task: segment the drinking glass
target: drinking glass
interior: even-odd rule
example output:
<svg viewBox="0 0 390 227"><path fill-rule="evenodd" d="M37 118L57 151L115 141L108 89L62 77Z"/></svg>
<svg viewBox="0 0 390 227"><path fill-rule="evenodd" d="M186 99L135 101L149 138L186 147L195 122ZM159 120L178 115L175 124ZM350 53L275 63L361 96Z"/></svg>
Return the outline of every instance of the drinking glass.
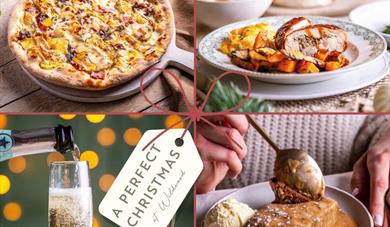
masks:
<svg viewBox="0 0 390 227"><path fill-rule="evenodd" d="M48 211L49 227L92 227L92 217L93 213L92 204L92 193L90 185L90 179L88 169L88 163L85 161L62 161L60 162L54 162L50 164L49 183L49 206Z"/></svg>

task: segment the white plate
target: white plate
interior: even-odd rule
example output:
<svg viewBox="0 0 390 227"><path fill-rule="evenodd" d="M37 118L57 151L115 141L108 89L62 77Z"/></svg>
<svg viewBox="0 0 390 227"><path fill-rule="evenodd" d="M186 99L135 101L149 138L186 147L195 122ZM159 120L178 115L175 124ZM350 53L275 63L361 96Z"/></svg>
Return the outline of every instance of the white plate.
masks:
<svg viewBox="0 0 390 227"><path fill-rule="evenodd" d="M349 17L352 22L361 25L378 32L380 34L386 39L388 46L390 45L390 34L383 33L386 27L386 26L390 26L390 0L381 1L365 4L361 6L357 7L357 8L350 12Z"/></svg>
<svg viewBox="0 0 390 227"><path fill-rule="evenodd" d="M327 186L325 195L337 201L342 210L352 217L357 222L360 227L373 227L373 222L370 214L363 204L358 200L354 197L348 193L334 187ZM240 202L247 204L252 208L257 209L272 202L275 199L274 194L268 182L263 182L265 183L260 183L251 185L240 189L228 195L221 199L218 203L228 199L235 199Z"/></svg>
<svg viewBox="0 0 390 227"><path fill-rule="evenodd" d="M349 37L349 44L347 49L344 54L350 60L350 64L347 66L335 71L306 74L269 73L257 72L246 70L232 64L228 56L219 51L220 44L227 36L230 31L234 29L262 22L268 23L278 29L284 23L294 17L291 16L281 16L279 17L272 17L258 18L227 25L212 32L202 39L199 45L199 55L208 63L220 69L227 71L235 71L244 73L253 78L258 80L275 83L292 84L300 84L317 82L327 80L341 76L346 72L357 70L363 67L381 57L386 52L386 41L378 33L361 26L348 22L325 17L311 16L307 16L316 24L332 24L338 26L346 31Z"/></svg>
<svg viewBox="0 0 390 227"><path fill-rule="evenodd" d="M126 83L105 90L97 91L83 90L64 87L49 83L34 76L21 65L23 69L30 78L43 89L52 94L68 100L80 102L95 103L114 101L136 94L140 91L140 76L137 77ZM194 54L190 52L181 49L176 46L176 32L174 27L171 41L165 54L161 58L159 62L151 67L164 68L168 65L172 65L180 68L190 74L193 74L194 62ZM145 87L151 83L161 72L154 70L144 77L144 85Z"/></svg>
<svg viewBox="0 0 390 227"><path fill-rule="evenodd" d="M251 80L251 97L255 97L270 100L301 100L319 98L337 95L360 89L377 82L390 73L390 54L385 54L383 57L363 68L357 71L344 72L340 77L334 79L316 83L293 85L269 83L255 80ZM246 82L242 79L235 79L234 76L229 76L226 80L232 81L239 86L243 94L246 94ZM201 73L209 72L215 76L219 75L223 71L214 69L203 62Z"/></svg>

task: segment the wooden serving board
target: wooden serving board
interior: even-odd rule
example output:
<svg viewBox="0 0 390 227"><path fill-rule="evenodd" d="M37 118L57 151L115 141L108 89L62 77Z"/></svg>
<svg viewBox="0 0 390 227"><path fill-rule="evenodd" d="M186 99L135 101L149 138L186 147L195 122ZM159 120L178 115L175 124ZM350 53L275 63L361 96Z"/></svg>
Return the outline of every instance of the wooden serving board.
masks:
<svg viewBox="0 0 390 227"><path fill-rule="evenodd" d="M306 8L291 8L273 5L267 10L264 16L276 16L297 15L308 15L331 16L343 16L348 15L351 10L356 7L360 5L368 2L372 2L374 0L334 0L333 3L327 6L320 7Z"/></svg>
<svg viewBox="0 0 390 227"><path fill-rule="evenodd" d="M26 94L35 91L40 87L45 90L54 95L71 101L93 103L108 102L118 100L135 94L140 91L140 76L127 83L102 91L91 91L74 89L51 84L36 77L22 67L24 72L32 81L27 83L32 90L30 91L26 91ZM194 54L190 52L177 47L176 42L176 29L174 28L171 42L166 52L158 63L152 67L164 68L170 65L175 66L190 74L193 74L194 62L193 64ZM18 1L12 0L0 0L0 65L5 65L14 60L15 58L8 47L7 40L7 35L8 21L14 7ZM144 82L145 87L155 80L160 73L159 71L154 71L145 77ZM16 86L11 89L20 89L22 83L16 83ZM2 81L1 79L0 86Z"/></svg>

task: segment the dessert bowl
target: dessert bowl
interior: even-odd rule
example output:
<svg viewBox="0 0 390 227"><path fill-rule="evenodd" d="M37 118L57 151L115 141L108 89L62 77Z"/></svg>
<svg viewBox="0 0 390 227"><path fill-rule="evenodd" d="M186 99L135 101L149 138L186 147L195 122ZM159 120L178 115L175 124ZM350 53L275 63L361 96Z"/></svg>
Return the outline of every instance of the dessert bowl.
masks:
<svg viewBox="0 0 390 227"><path fill-rule="evenodd" d="M262 16L266 10L271 6L272 0L197 0L197 21L210 27L215 28L231 23L239 21Z"/></svg>
<svg viewBox="0 0 390 227"><path fill-rule="evenodd" d="M377 32L385 38L389 47L390 44L390 34L383 33L387 26L390 26L390 15L389 11L390 7L390 1L386 0L385 1L381 1L365 4L354 9L349 15L349 19L354 23L364 26Z"/></svg>
<svg viewBox="0 0 390 227"><path fill-rule="evenodd" d="M358 226L370 227L374 227L373 221L369 212L362 203L350 194L344 191L337 188L331 186L327 186L325 194L328 198L335 200L343 211L355 220ZM220 203L226 200L233 199L245 204L254 209L258 209L273 202L274 198L274 194L270 187L268 182L264 182L262 183L254 184L240 189L224 197L213 206L210 210L215 206Z"/></svg>

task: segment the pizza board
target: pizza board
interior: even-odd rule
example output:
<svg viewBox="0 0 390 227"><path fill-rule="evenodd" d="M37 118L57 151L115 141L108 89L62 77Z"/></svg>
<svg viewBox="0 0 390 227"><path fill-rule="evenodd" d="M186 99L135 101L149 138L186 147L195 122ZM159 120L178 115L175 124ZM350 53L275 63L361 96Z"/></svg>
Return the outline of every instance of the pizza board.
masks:
<svg viewBox="0 0 390 227"><path fill-rule="evenodd" d="M95 103L109 102L121 99L138 93L140 90L141 77L139 76L126 83L104 90L91 91L87 90L82 90L55 85L40 79L33 75L22 66L23 69L29 77L31 79L43 89L56 96L69 100L78 102ZM169 45L165 53L161 58L159 62L151 67L165 68L169 65L171 65L179 68L190 74L193 74L194 64L194 53L181 49L176 46L176 30L174 25L173 34ZM145 76L143 82L145 88L148 85L161 74L158 70L154 70Z"/></svg>
<svg viewBox="0 0 390 227"><path fill-rule="evenodd" d="M375 0L334 0L331 5L319 7L303 8L291 8L275 5L273 5L266 11L265 16L276 16L297 15L301 16L304 15L309 15L332 16L344 16L348 15L351 10L360 5Z"/></svg>

